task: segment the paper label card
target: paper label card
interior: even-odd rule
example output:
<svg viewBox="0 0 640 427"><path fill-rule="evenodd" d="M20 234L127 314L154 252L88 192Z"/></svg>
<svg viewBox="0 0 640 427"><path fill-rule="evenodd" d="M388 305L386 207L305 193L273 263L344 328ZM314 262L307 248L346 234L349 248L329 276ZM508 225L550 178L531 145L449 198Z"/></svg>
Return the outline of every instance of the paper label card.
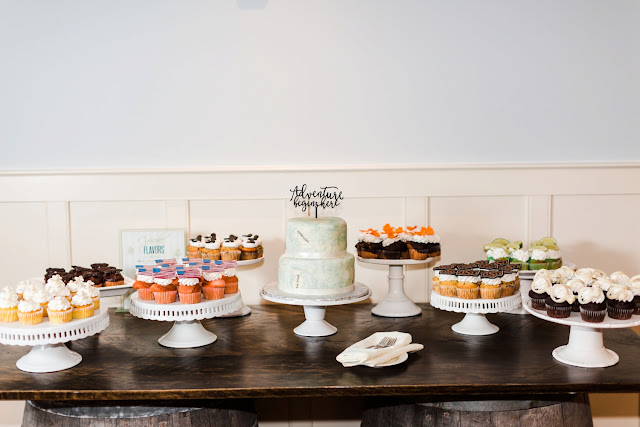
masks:
<svg viewBox="0 0 640 427"><path fill-rule="evenodd" d="M121 264L124 274L131 278L135 278L136 272L135 265L144 265L155 264L155 259L180 258L184 257L186 253L185 238L185 229L148 229L146 230L121 230L120 238L121 244Z"/></svg>

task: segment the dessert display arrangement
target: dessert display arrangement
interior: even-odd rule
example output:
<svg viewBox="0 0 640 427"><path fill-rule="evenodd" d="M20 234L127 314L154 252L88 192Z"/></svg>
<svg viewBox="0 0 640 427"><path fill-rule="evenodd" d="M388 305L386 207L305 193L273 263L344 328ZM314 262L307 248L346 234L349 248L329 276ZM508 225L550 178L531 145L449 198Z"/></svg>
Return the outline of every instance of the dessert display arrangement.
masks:
<svg viewBox="0 0 640 427"><path fill-rule="evenodd" d="M528 295L530 299L524 303L525 309L535 316L551 322L571 326L568 345L556 348L552 353L554 358L566 364L583 367L606 367L616 364L619 359L616 353L605 348L603 344L603 329L626 328L640 325L640 275L630 277L622 271L613 272L609 276L602 270L589 267L574 270L565 266L553 271L541 269L535 275Z"/></svg>
<svg viewBox="0 0 640 427"><path fill-rule="evenodd" d="M347 224L343 219L335 217L299 217L288 220L286 228L286 252L279 258L278 281L264 286L260 296L269 301L292 305L300 305L304 307L306 321L293 330L296 334L304 336L325 336L335 334L337 329L324 320L327 306L349 304L367 299L371 294L369 288L354 281L354 256L346 252L347 242Z"/></svg>
<svg viewBox="0 0 640 427"><path fill-rule="evenodd" d="M523 249L523 245L522 241L516 241L512 242L503 238L496 238L490 243L485 245L483 248L489 261L498 260L507 260L511 263L519 265L520 270L556 269L562 267L562 260L556 239L548 235L537 241L532 241L527 249Z"/></svg>
<svg viewBox="0 0 640 427"><path fill-rule="evenodd" d="M220 260L251 261L261 259L263 255L262 239L258 235L250 234L246 234L239 237L231 235L221 240L217 239L217 235L214 232L207 236L200 235L190 240L186 250L188 258L199 258L213 260Z"/></svg>
<svg viewBox="0 0 640 427"><path fill-rule="evenodd" d="M431 227L408 226L405 231L402 227L395 228L386 223L382 228L382 232L373 229L361 230L356 247L358 254L358 261L365 263L387 265L389 269L389 290L385 298L371 310L374 315L385 317L408 317L420 315L422 310L406 296L404 289L404 265L426 264L432 261L441 254L440 239Z"/></svg>
<svg viewBox="0 0 640 427"><path fill-rule="evenodd" d="M132 295L130 313L134 316L148 320L167 321L175 322L171 330L157 341L162 345L173 348L193 348L213 343L218 338L202 326L200 320L218 317L236 312L242 308L243 304L238 287L238 279L236 275L237 262L233 260L226 261L218 260L214 261L200 258L183 258L183 264L178 264L176 260L161 260L156 266L138 266L134 288L138 291Z"/></svg>
<svg viewBox="0 0 640 427"><path fill-rule="evenodd" d="M460 263L433 267L434 275L432 284L431 303L433 307L447 311L466 313L465 317L460 322L453 325L452 330L457 333L468 335L488 335L498 332L499 328L491 323L486 319L485 314L503 312L513 310L519 307L521 300L519 290L520 280L518 274L518 265L511 264L505 259L488 261L482 260L467 264Z"/></svg>
<svg viewBox="0 0 640 427"><path fill-rule="evenodd" d="M51 274L45 284L33 281L21 281L16 288L6 286L0 292L0 343L8 345L16 345L33 346L31 352L19 359L16 365L19 369L29 372L52 372L70 368L78 364L82 359L80 355L69 350L64 343L96 334L105 329L110 324L107 309L100 309L100 293L91 280L85 281L81 274L66 284L59 274Z"/></svg>

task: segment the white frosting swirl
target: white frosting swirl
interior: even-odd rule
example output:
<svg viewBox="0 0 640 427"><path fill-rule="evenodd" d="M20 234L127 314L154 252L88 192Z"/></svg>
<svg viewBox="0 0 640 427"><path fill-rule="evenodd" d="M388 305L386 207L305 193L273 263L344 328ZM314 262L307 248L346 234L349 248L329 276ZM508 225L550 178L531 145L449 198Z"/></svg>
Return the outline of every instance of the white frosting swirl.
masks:
<svg viewBox="0 0 640 427"><path fill-rule="evenodd" d="M17 296L17 292L16 291L13 287L9 286L5 286L0 291L0 295L12 295Z"/></svg>
<svg viewBox="0 0 640 427"><path fill-rule="evenodd" d="M534 278L534 279L531 285L531 290L538 294L543 294L548 293L548 291L551 287L551 283L549 279L547 277L541 276L540 277Z"/></svg>
<svg viewBox="0 0 640 427"><path fill-rule="evenodd" d="M36 302L41 304L49 301L53 299L53 295L48 291L44 289L41 289L36 292L33 293L29 298L35 302Z"/></svg>
<svg viewBox="0 0 640 427"><path fill-rule="evenodd" d="M65 311L71 308L71 306L69 302L66 298L60 297L55 297L53 300L48 303L47 308L48 310L55 311Z"/></svg>
<svg viewBox="0 0 640 427"><path fill-rule="evenodd" d="M2 293L0 296L0 308L14 308L18 306L18 302L17 295L8 294Z"/></svg>
<svg viewBox="0 0 640 427"><path fill-rule="evenodd" d="M79 291L79 292L83 292L93 298L98 297L100 296L100 292L99 289L94 287L90 285L84 285Z"/></svg>
<svg viewBox="0 0 640 427"><path fill-rule="evenodd" d="M381 237L383 237L383 241L382 243L383 247L386 247L401 240L401 236L397 236L393 238L387 237L389 236L385 234L381 234Z"/></svg>
<svg viewBox="0 0 640 427"><path fill-rule="evenodd" d="M541 277L546 277L551 275L551 272L547 269L543 269L545 268L538 270L537 271L534 276L534 278Z"/></svg>
<svg viewBox="0 0 640 427"><path fill-rule="evenodd" d="M223 272L223 276L231 277L236 275L236 268L225 268Z"/></svg>
<svg viewBox="0 0 640 427"><path fill-rule="evenodd" d="M78 292L72 297L71 304L74 306L85 306L89 305L93 303L92 298L84 292Z"/></svg>
<svg viewBox="0 0 640 427"><path fill-rule="evenodd" d="M567 302L567 303L571 304L575 301L575 297L573 293L569 287L565 285L560 284L556 284L550 289L549 295L554 302L559 303Z"/></svg>
<svg viewBox="0 0 640 427"><path fill-rule="evenodd" d="M558 269L554 272L558 274L563 278L570 278L574 275L574 270L569 267L563 265Z"/></svg>
<svg viewBox="0 0 640 427"><path fill-rule="evenodd" d="M255 242L244 241L242 244L243 247L246 248L257 248L258 246L259 245Z"/></svg>
<svg viewBox="0 0 640 427"><path fill-rule="evenodd" d="M611 300L615 300L620 301L629 302L633 301L634 296L631 290L624 286L614 285L607 291L607 297Z"/></svg>
<svg viewBox="0 0 640 427"><path fill-rule="evenodd" d="M514 251L511 254L511 258L517 260L521 262L528 262L529 260L529 252L523 249L519 249Z"/></svg>
<svg viewBox="0 0 640 427"><path fill-rule="evenodd" d="M159 285L163 286L167 286L171 284L173 281L173 279L169 278L154 278L154 282Z"/></svg>
<svg viewBox="0 0 640 427"><path fill-rule="evenodd" d="M629 277L626 273L619 271L613 273L608 277L618 285L628 286L632 283Z"/></svg>
<svg viewBox="0 0 640 427"><path fill-rule="evenodd" d="M640 275L637 275L632 277L631 276L630 280L632 284L638 282L640 282Z"/></svg>
<svg viewBox="0 0 640 427"><path fill-rule="evenodd" d="M517 274L518 273L505 273L502 278L502 281L505 282L513 282L516 280Z"/></svg>
<svg viewBox="0 0 640 427"><path fill-rule="evenodd" d="M428 234L423 235L411 234L409 238L406 240L418 243L438 243L440 242L440 238L439 236L434 234L432 235L426 235Z"/></svg>
<svg viewBox="0 0 640 427"><path fill-rule="evenodd" d="M441 282L446 281L457 281L457 275L444 274L440 273L439 278L439 279Z"/></svg>
<svg viewBox="0 0 640 427"><path fill-rule="evenodd" d="M85 284L84 280L80 277L78 278L78 277L71 281L67 284L67 288L72 292L76 292ZM82 280L76 280L79 279L79 278Z"/></svg>
<svg viewBox="0 0 640 427"><path fill-rule="evenodd" d="M56 274L57 275L53 275L47 282L47 286L50 282L53 285L58 285L60 284L65 285L65 284L60 275Z"/></svg>
<svg viewBox="0 0 640 427"><path fill-rule="evenodd" d="M193 278L187 277L189 278L179 278L179 284L185 286L194 286L200 283L198 278Z"/></svg>
<svg viewBox="0 0 640 427"><path fill-rule="evenodd" d="M603 291L598 287L584 287L578 291L578 300L580 304L597 303L602 303L605 299Z"/></svg>
<svg viewBox="0 0 640 427"><path fill-rule="evenodd" d="M594 279L598 279L602 277L607 277L605 272L602 270L598 269L594 269L593 273L592 275Z"/></svg>
<svg viewBox="0 0 640 427"><path fill-rule="evenodd" d="M492 286L497 286L501 284L502 280L501 278L481 278L482 284L484 284Z"/></svg>
<svg viewBox="0 0 640 427"><path fill-rule="evenodd" d="M231 248L239 248L239 247L241 243L240 239L236 239L235 241L231 241L225 240L223 244L222 243L222 247Z"/></svg>
<svg viewBox="0 0 640 427"><path fill-rule="evenodd" d="M532 251L531 250L530 258L533 260L540 261L544 261L547 259L546 252L542 250L537 249Z"/></svg>
<svg viewBox="0 0 640 427"><path fill-rule="evenodd" d="M583 268L581 268L575 271L575 274L580 275L589 275L587 276L593 277L593 275L595 271L595 269L587 267Z"/></svg>
<svg viewBox="0 0 640 427"><path fill-rule="evenodd" d="M457 276L457 281L460 282L479 283L480 281L480 277L478 276Z"/></svg>
<svg viewBox="0 0 640 427"><path fill-rule="evenodd" d="M32 282L28 280L24 280L19 282L16 288L16 292L22 294L26 288L31 286L33 284ZM59 275L55 275L54 277L58 276L56 277L60 280L60 276ZM50 282L53 279L49 279Z"/></svg>
<svg viewBox="0 0 640 427"><path fill-rule="evenodd" d="M220 241L215 240L217 241L213 242L205 243L205 248L207 249L214 250L219 249L221 245Z"/></svg>
<svg viewBox="0 0 640 427"><path fill-rule="evenodd" d="M546 253L546 258L556 260L561 258L560 251L556 250L548 249Z"/></svg>
<svg viewBox="0 0 640 427"><path fill-rule="evenodd" d="M222 272L210 271L203 271L203 276L204 280L208 282L221 279L222 277Z"/></svg>
<svg viewBox="0 0 640 427"><path fill-rule="evenodd" d="M136 277L137 280L148 284L153 284L154 282L154 277L151 275L144 275L145 272L141 273L138 273Z"/></svg>
<svg viewBox="0 0 640 427"><path fill-rule="evenodd" d="M630 287L630 289L634 295L635 296L639 296L640 294L640 281L632 281Z"/></svg>
<svg viewBox="0 0 640 427"><path fill-rule="evenodd" d="M201 241L195 240L197 241L190 241L190 246L197 248L203 248L205 244L204 243L204 242L200 240Z"/></svg>
<svg viewBox="0 0 640 427"><path fill-rule="evenodd" d="M38 311L42 310L42 308L40 304L34 301L28 300L21 300L18 304L18 311L25 313L37 312Z"/></svg>
<svg viewBox="0 0 640 427"><path fill-rule="evenodd" d="M583 282L580 278L575 278L570 280L565 284L570 287L570 288L574 294L578 294L581 289L585 288L584 280Z"/></svg>
<svg viewBox="0 0 640 427"><path fill-rule="evenodd" d="M508 256L507 252L504 249L500 248L493 248L495 249L491 249L487 250L487 256L488 258L497 259L507 258Z"/></svg>
<svg viewBox="0 0 640 427"><path fill-rule="evenodd" d="M377 236L374 235L370 233L364 232L360 232L358 239L360 241L368 243L381 243L384 239L381 235Z"/></svg>
<svg viewBox="0 0 640 427"><path fill-rule="evenodd" d="M611 287L615 285L615 284L612 280L603 277L593 282L595 286L599 287L605 292L607 292Z"/></svg>
<svg viewBox="0 0 640 427"><path fill-rule="evenodd" d="M26 299L31 299L33 295L42 289L43 288L39 285L34 283L24 289L23 294L23 298Z"/></svg>

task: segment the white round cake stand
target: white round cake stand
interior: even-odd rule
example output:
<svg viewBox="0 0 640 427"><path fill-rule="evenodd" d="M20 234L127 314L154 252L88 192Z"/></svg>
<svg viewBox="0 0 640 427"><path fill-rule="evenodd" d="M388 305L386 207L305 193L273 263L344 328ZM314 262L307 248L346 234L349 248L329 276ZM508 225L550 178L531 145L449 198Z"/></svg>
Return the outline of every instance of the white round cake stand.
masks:
<svg viewBox="0 0 640 427"><path fill-rule="evenodd" d="M371 291L367 286L360 283L355 283L355 289L351 292L335 296L319 297L295 295L284 292L278 289L277 282L272 282L264 287L261 291L261 296L268 301L291 305L303 306L306 320L300 325L294 329L294 333L298 335L310 337L319 337L333 335L338 329L324 320L327 306L343 305L357 302L365 300L371 296Z"/></svg>
<svg viewBox="0 0 640 427"><path fill-rule="evenodd" d="M506 312L515 308L520 304L520 295L518 291L512 296L505 297L497 299L464 299L444 296L432 291L430 301L431 305L436 308L447 311L462 313L466 313L465 317L458 323L454 324L451 328L456 333L467 335L489 335L499 332L499 327L491 323L486 319L485 314L492 313Z"/></svg>
<svg viewBox="0 0 640 427"><path fill-rule="evenodd" d="M148 320L165 321L175 322L170 331L158 340L159 344L172 348L192 348L207 345L216 341L217 336L204 328L200 322L201 320L219 317L232 312L238 311L243 305L240 292L226 295L221 299L215 300L204 300L196 304L182 304L178 302L167 304L158 304L151 300L141 300L137 292L131 296L131 303L130 312L133 316Z"/></svg>
<svg viewBox="0 0 640 427"><path fill-rule="evenodd" d="M64 343L81 339L97 334L107 328L110 322L107 307L95 311L94 316L84 319L78 319L62 324L51 324L46 316L41 324L31 326L18 324L18 322L0 324L0 343L8 345L32 346L31 351L17 361L16 366L23 371L35 373L55 372L71 368L79 364L82 359L81 355L68 349Z"/></svg>
<svg viewBox="0 0 640 427"><path fill-rule="evenodd" d="M596 368L614 366L619 360L619 356L613 351L605 348L603 342L603 329L614 329L634 327L640 325L640 315L634 315L628 320L620 320L612 319L606 316L604 322L596 323L582 321L580 312L572 312L568 318L553 318L547 315L545 310L536 310L531 307L531 303L529 300L524 306L527 311L537 317L551 322L570 326L569 340L567 345L560 346L553 350L552 355L556 360L569 365L588 368Z"/></svg>
<svg viewBox="0 0 640 427"><path fill-rule="evenodd" d="M423 310L407 297L404 290L404 266L426 264L434 260L434 258L428 258L424 260L400 259L395 260L379 259L370 259L357 257L358 261L371 264L385 265L389 266L389 290L384 299L371 310L374 315L385 317L410 317L420 315Z"/></svg>
<svg viewBox="0 0 640 427"><path fill-rule="evenodd" d="M238 311L221 316L226 318L229 317L240 317L248 315L251 313L251 309L243 303L242 306ZM264 256L256 259L246 260L241 260L237 261L238 266L244 266L256 264L260 263L264 260Z"/></svg>

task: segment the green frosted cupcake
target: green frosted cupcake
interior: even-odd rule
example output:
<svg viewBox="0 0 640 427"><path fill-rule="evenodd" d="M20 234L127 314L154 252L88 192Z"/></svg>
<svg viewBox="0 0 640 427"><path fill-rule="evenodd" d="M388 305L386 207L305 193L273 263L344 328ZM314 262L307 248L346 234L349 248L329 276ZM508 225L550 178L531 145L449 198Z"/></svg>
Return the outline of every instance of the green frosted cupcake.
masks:
<svg viewBox="0 0 640 427"><path fill-rule="evenodd" d="M510 257L510 263L513 264L520 265L520 270L530 270L529 261L530 256L528 250L518 249L511 252Z"/></svg>
<svg viewBox="0 0 640 427"><path fill-rule="evenodd" d="M529 248L529 269L532 270L548 269L549 265L547 261L547 253L548 249L543 246L533 246Z"/></svg>

